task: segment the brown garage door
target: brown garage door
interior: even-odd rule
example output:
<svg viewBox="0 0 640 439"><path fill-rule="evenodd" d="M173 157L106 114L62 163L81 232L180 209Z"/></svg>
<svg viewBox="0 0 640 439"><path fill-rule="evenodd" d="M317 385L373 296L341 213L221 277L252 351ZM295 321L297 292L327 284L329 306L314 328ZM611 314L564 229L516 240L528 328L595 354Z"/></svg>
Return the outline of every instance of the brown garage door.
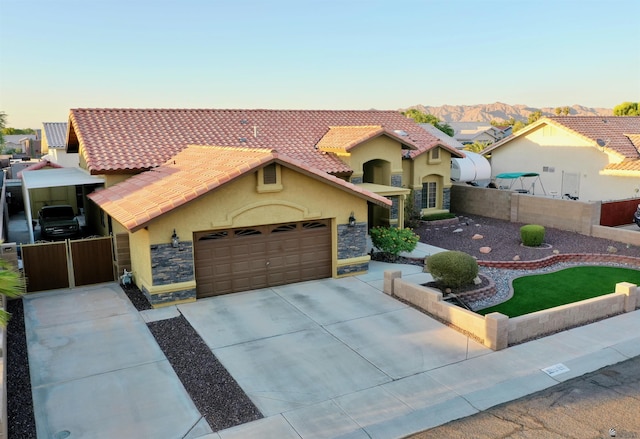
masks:
<svg viewBox="0 0 640 439"><path fill-rule="evenodd" d="M198 298L323 278L331 277L331 238L330 219L292 223L194 233L195 251L195 267Z"/></svg>

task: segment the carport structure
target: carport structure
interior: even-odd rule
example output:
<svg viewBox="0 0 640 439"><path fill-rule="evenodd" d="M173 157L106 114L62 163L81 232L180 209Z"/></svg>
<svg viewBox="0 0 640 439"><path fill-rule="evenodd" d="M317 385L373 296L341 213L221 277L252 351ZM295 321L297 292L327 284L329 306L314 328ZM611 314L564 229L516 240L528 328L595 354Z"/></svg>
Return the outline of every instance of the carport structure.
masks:
<svg viewBox="0 0 640 439"><path fill-rule="evenodd" d="M25 215L29 232L30 243L34 242L34 236L32 224L33 218L32 207L32 199L33 191L37 189L85 186L91 186L93 187L104 184L104 178L93 176L78 168L56 168L54 169L45 169L30 171L24 171L21 173L22 185L22 190L25 208Z"/></svg>

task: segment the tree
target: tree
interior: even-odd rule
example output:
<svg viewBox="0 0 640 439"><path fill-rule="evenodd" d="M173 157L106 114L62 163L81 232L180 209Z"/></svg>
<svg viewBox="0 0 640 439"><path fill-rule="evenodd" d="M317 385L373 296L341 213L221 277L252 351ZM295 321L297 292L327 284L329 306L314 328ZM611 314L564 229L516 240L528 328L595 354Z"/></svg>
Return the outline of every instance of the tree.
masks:
<svg viewBox="0 0 640 439"><path fill-rule="evenodd" d="M4 139L3 132L6 126L6 114L4 111L0 111L0 149L4 149Z"/></svg>
<svg viewBox="0 0 640 439"><path fill-rule="evenodd" d="M405 116L412 119L417 123L428 123L434 126L441 131L452 137L454 136L454 131L452 127L447 123L442 123L436 116L426 113L420 111L416 109L410 109L401 113Z"/></svg>
<svg viewBox="0 0 640 439"><path fill-rule="evenodd" d="M0 294L6 298L18 298L25 292L25 285L24 280L19 272L7 261L0 258ZM0 309L0 326L6 327L11 315L3 309Z"/></svg>
<svg viewBox="0 0 640 439"><path fill-rule="evenodd" d="M512 132L514 133L524 128L526 125L525 123L521 121L517 121L513 126L512 128Z"/></svg>
<svg viewBox="0 0 640 439"><path fill-rule="evenodd" d="M436 123L434 126L443 132L451 137L453 137L455 133L453 128L447 123L441 124L443 123Z"/></svg>
<svg viewBox="0 0 640 439"><path fill-rule="evenodd" d="M513 126L516 122L516 121L514 117L510 117L509 120L501 120L503 121L497 120L491 120L490 123L491 125L496 127L505 126Z"/></svg>
<svg viewBox="0 0 640 439"><path fill-rule="evenodd" d="M615 106L613 109L613 114L616 116L640 116L640 102L624 102Z"/></svg>
<svg viewBox="0 0 640 439"><path fill-rule="evenodd" d="M536 111L529 114L527 124L531 124L535 122L541 118L542 117L542 113L541 110L536 110Z"/></svg>
<svg viewBox="0 0 640 439"><path fill-rule="evenodd" d="M568 106L564 106L566 107L562 107L562 114L566 116L570 114L570 107Z"/></svg>
<svg viewBox="0 0 640 439"><path fill-rule="evenodd" d="M467 151L478 153L479 153L485 149L490 143L489 142L475 141L474 143L470 144L466 144L463 149Z"/></svg>
<svg viewBox="0 0 640 439"><path fill-rule="evenodd" d="M563 111L561 107L556 107L554 110L555 113L558 117L562 112Z"/></svg>
<svg viewBox="0 0 640 439"><path fill-rule="evenodd" d="M35 130L31 129L32 128L22 129L18 129L11 127L7 127L2 129L2 134L7 135L16 135L35 134Z"/></svg>
<svg viewBox="0 0 640 439"><path fill-rule="evenodd" d="M425 113L417 109L410 109L401 113L405 116L412 119L417 123L428 123L434 125L439 122L439 119L431 114Z"/></svg>

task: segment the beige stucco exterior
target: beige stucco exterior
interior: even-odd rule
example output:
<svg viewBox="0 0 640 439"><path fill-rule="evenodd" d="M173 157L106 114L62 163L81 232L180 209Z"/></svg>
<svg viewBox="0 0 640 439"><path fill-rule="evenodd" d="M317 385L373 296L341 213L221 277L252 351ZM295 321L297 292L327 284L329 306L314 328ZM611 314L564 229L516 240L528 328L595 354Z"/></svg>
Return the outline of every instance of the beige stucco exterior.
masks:
<svg viewBox="0 0 640 439"><path fill-rule="evenodd" d="M581 137L551 125L542 125L526 135L515 138L492 151L490 158L493 178L500 173L513 172L539 172L542 185L536 185L534 195L544 195L543 185L547 195L560 197L567 192L583 201L606 201L636 197L640 191L640 179L631 177L604 175L602 170L611 163L618 163L624 160L622 156L599 147Z"/></svg>
<svg viewBox="0 0 640 439"><path fill-rule="evenodd" d="M346 157L341 157L354 171L352 175L352 180L363 179L363 182L385 185L392 185L391 175L403 175L402 160L402 146L398 141L386 136L379 136L357 146L350 150L350 155ZM378 166L373 166L369 167L366 163L371 163L376 161L380 162ZM371 176L367 171L371 170Z"/></svg>
<svg viewBox="0 0 640 439"><path fill-rule="evenodd" d="M419 212L423 215L449 210L444 205L444 192L451 188L451 153L443 148L436 148L438 151L434 159L434 150L426 152L416 157L412 160L404 160L403 165L405 177L405 187L415 191L421 191L423 187L423 183L434 182L437 184L437 192L436 207L432 208L421 208Z"/></svg>
<svg viewBox="0 0 640 439"><path fill-rule="evenodd" d="M333 276L337 277L338 267L343 264L366 263L371 258L365 254L350 260L338 260L337 247L337 225L347 223L352 212L359 223L367 220L367 201L349 192L281 166L280 168L281 190L274 192L259 191L258 171L240 177L230 183L164 215L151 222L144 228L131 233L129 239L132 269L136 285L152 294L195 287L195 281L186 283L167 285L153 285L150 249L153 245L170 243L174 229L182 241L192 241L194 232L271 224L294 222L313 219L331 219L333 250ZM117 229L124 229L121 224L117 224Z"/></svg>

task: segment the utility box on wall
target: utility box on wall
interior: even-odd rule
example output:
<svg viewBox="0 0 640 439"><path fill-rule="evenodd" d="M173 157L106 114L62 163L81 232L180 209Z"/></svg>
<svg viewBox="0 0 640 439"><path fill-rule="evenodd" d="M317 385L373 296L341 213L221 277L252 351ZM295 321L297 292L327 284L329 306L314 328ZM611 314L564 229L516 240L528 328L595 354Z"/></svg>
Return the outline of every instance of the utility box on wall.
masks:
<svg viewBox="0 0 640 439"><path fill-rule="evenodd" d="M9 262L14 268L18 268L17 246L16 243L9 243L5 244L0 244L0 257L5 260Z"/></svg>

